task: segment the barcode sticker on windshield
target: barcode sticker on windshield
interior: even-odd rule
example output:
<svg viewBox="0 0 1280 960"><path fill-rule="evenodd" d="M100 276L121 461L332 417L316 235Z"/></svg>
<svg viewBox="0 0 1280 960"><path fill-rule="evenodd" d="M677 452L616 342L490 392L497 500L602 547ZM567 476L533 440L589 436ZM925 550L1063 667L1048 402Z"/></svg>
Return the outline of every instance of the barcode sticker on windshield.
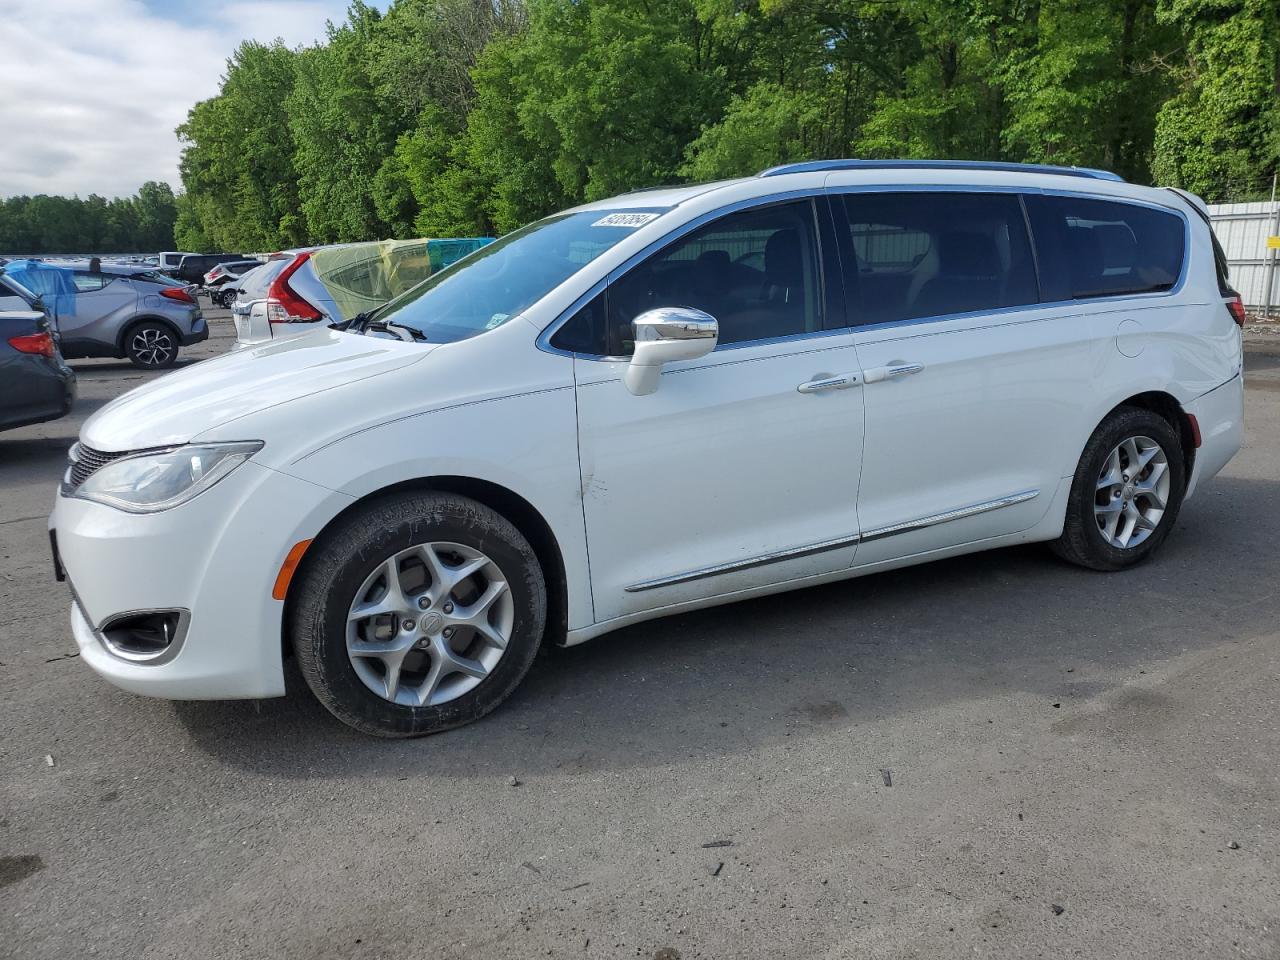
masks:
<svg viewBox="0 0 1280 960"><path fill-rule="evenodd" d="M656 219L659 214L651 213L616 213L605 216L593 223L593 227L615 227L638 228Z"/></svg>

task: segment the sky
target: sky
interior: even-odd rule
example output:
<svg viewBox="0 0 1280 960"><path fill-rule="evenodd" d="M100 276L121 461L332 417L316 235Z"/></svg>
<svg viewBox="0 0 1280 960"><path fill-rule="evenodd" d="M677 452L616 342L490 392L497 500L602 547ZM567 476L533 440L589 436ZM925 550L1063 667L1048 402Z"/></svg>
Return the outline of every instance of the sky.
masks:
<svg viewBox="0 0 1280 960"><path fill-rule="evenodd" d="M22 194L129 196L146 180L165 180L178 189L179 143L173 131L194 103L216 94L227 57L244 38L268 41L278 37L291 47L323 39L327 20L344 20L348 0L0 0L0 197Z"/></svg>

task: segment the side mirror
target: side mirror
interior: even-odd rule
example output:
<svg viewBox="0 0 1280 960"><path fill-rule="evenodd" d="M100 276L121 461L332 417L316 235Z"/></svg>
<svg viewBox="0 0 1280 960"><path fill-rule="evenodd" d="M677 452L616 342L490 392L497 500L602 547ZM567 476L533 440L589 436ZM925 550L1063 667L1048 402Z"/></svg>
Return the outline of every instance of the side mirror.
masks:
<svg viewBox="0 0 1280 960"><path fill-rule="evenodd" d="M630 392L637 396L652 394L657 388L662 367L665 363L702 357L714 350L718 340L718 324L715 318L702 311L685 307L661 307L644 312L633 320L635 349L624 377L624 383Z"/></svg>

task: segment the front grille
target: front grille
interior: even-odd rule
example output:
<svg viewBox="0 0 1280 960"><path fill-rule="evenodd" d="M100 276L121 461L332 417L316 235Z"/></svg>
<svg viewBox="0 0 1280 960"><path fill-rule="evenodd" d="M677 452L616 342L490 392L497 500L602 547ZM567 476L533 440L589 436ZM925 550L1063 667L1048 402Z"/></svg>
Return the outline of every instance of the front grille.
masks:
<svg viewBox="0 0 1280 960"><path fill-rule="evenodd" d="M67 487L72 490L77 488L95 472L102 467L111 462L127 455L127 452L114 453L96 450L81 443L76 443L71 450L71 468L68 476Z"/></svg>

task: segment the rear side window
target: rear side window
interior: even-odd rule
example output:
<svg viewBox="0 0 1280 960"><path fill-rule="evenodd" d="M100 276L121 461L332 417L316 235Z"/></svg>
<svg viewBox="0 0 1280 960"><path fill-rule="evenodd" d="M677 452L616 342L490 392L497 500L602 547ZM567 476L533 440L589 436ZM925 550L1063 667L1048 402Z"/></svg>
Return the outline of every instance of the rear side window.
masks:
<svg viewBox="0 0 1280 960"><path fill-rule="evenodd" d="M265 298L271 283L294 258L284 257L269 262L262 266L254 269L242 276L238 284L244 301Z"/></svg>
<svg viewBox="0 0 1280 960"><path fill-rule="evenodd" d="M1072 197L1027 195L1026 199L1036 242L1044 298L1047 302L1168 291L1176 284L1181 273L1185 246L1185 222L1173 213L1129 203Z"/></svg>
<svg viewBox="0 0 1280 960"><path fill-rule="evenodd" d="M77 292L94 292L102 289L111 283L114 277L98 273L77 272L72 276Z"/></svg>
<svg viewBox="0 0 1280 960"><path fill-rule="evenodd" d="M1039 299L1035 268L1021 204L1016 194L949 193L929 191L902 193L856 193L843 196L848 242L843 247L845 289L853 324L870 324L999 309L1037 303Z"/></svg>

